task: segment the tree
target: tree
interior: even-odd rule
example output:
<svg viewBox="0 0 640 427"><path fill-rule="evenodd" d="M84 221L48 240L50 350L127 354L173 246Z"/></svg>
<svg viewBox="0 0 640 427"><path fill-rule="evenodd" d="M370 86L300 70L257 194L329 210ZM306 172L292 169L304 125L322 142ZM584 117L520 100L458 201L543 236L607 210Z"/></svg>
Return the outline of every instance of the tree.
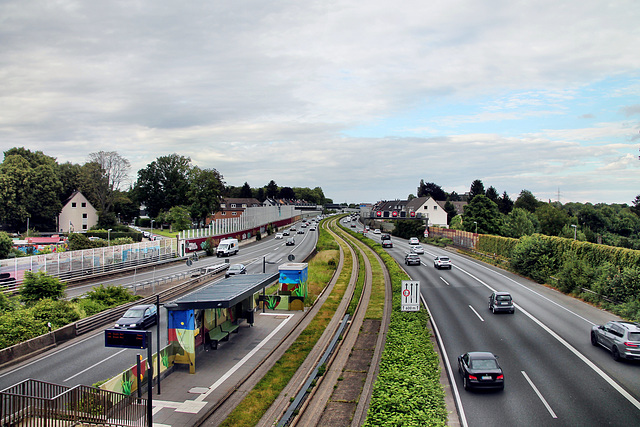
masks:
<svg viewBox="0 0 640 427"><path fill-rule="evenodd" d="M502 214L507 215L510 213L513 208L514 203L513 202L508 195L506 191L504 191L501 197L500 196L496 202L498 206L499 210Z"/></svg>
<svg viewBox="0 0 640 427"><path fill-rule="evenodd" d="M50 276L43 272L34 273L30 271L25 271L23 282L20 288L20 297L23 302L29 305L35 303L41 299L48 298L55 300L64 297L65 286L57 277Z"/></svg>
<svg viewBox="0 0 640 427"><path fill-rule="evenodd" d="M497 205L482 194L478 194L464 207L463 226L466 231L475 232L477 222L477 232L485 234L499 234L501 227L501 217Z"/></svg>
<svg viewBox="0 0 640 427"><path fill-rule="evenodd" d="M518 198L514 203L513 207L521 208L533 213L542 202L539 202L535 197L530 191L525 189L526 190L522 190Z"/></svg>
<svg viewBox="0 0 640 427"><path fill-rule="evenodd" d="M266 189L266 197L272 199L277 197L278 195L278 187L275 181L272 180L267 184Z"/></svg>
<svg viewBox="0 0 640 427"><path fill-rule="evenodd" d="M98 166L93 169L95 174L92 178L96 179L96 184L93 188L93 196L97 203L96 208L102 213L111 212L114 201L114 192L119 189L127 178L130 167L130 162L114 151L107 152L102 151L90 153L88 157L88 163Z"/></svg>
<svg viewBox="0 0 640 427"><path fill-rule="evenodd" d="M499 198L499 195L496 189L492 186L490 186L486 191L485 195L492 201L497 203Z"/></svg>
<svg viewBox="0 0 640 427"><path fill-rule="evenodd" d="M79 178L81 171L81 166L78 164L73 164L68 162L57 165L58 175L61 182L62 186L61 192L59 197L61 201L65 201L72 195L74 191L78 189Z"/></svg>
<svg viewBox="0 0 640 427"><path fill-rule="evenodd" d="M540 230L542 234L553 236L557 236L561 233L563 226L567 224L569 219L568 215L561 210L549 204L544 203L536 209L535 214L540 224Z"/></svg>
<svg viewBox="0 0 640 427"><path fill-rule="evenodd" d="M279 196L280 198L285 199L291 200L295 199L295 194L292 188L288 187L283 187L280 189Z"/></svg>
<svg viewBox="0 0 640 427"><path fill-rule="evenodd" d="M215 169L201 169L196 166L190 171L188 198L191 204L190 209L191 216L195 219L204 224L208 216L219 209L224 189L224 184L222 175Z"/></svg>
<svg viewBox="0 0 640 427"><path fill-rule="evenodd" d="M633 203L633 206L630 208L632 212L636 214L638 216L640 216L640 194L638 195L637 195L632 203Z"/></svg>
<svg viewBox="0 0 640 427"><path fill-rule="evenodd" d="M440 186L436 184L431 182L426 183L422 179L419 186L417 190L417 197L422 197L431 196L434 200L439 201L443 201L447 199L446 193L444 191Z"/></svg>
<svg viewBox="0 0 640 427"><path fill-rule="evenodd" d="M447 224L449 224L453 218L457 215L457 212L455 207L453 203L448 200L447 200L444 206L444 209L447 213Z"/></svg>
<svg viewBox="0 0 640 427"><path fill-rule="evenodd" d="M190 158L177 155L172 153L171 155L159 157L145 168L138 171L137 191L141 202L145 203L150 217L156 217L161 210L167 210L174 206L184 205L187 202L186 195L189 189L189 174L191 167L191 162Z"/></svg>
<svg viewBox="0 0 640 427"><path fill-rule="evenodd" d="M253 195L251 189L251 188L247 182L245 182L240 191L240 198L249 198L253 197Z"/></svg>
<svg viewBox="0 0 640 427"><path fill-rule="evenodd" d="M539 227L539 223L537 217L527 210L520 208L514 208L505 218L502 230L502 235L507 237L518 238L535 233Z"/></svg>
<svg viewBox="0 0 640 427"><path fill-rule="evenodd" d="M4 232L0 232L0 259L6 259L11 250L13 246L13 241L9 235L8 234Z"/></svg>
<svg viewBox="0 0 640 427"><path fill-rule="evenodd" d="M171 224L173 231L181 231L190 228L191 220L188 209L182 206L173 206L169 211L167 217L168 220Z"/></svg>
<svg viewBox="0 0 640 427"><path fill-rule="evenodd" d="M475 196L480 195L485 195L485 192L484 185L481 180L478 179L473 181L470 188L469 201L472 201Z"/></svg>

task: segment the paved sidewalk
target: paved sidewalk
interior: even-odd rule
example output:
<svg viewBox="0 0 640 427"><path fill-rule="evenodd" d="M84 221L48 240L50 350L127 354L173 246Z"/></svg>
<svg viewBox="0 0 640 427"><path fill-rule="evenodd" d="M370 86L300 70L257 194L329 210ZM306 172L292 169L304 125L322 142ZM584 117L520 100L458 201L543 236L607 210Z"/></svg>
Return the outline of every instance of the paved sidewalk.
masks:
<svg viewBox="0 0 640 427"><path fill-rule="evenodd" d="M161 381L161 395L157 395L157 385L153 391L153 425L159 427L171 426L178 427L195 425L204 418L209 410L232 388L258 365L264 358L296 324L304 312L272 311L264 314L260 311L256 314L253 328L243 322L237 332L230 335L229 340L221 342L216 350L208 349L196 353L195 374L189 374L187 367L180 367Z"/></svg>

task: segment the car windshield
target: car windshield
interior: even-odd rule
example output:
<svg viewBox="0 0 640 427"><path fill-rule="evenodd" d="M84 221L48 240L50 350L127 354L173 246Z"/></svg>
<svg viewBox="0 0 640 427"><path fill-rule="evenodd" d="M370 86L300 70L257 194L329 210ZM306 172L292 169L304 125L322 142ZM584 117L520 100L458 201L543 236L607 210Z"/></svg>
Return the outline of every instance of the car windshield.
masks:
<svg viewBox="0 0 640 427"><path fill-rule="evenodd" d="M130 318L135 318L142 317L144 313L145 309L143 308L133 308L128 310L127 311L123 317Z"/></svg>
<svg viewBox="0 0 640 427"><path fill-rule="evenodd" d="M224 243L226 244L221 244L217 247L220 249L227 249L228 245L229 244Z"/></svg>
<svg viewBox="0 0 640 427"><path fill-rule="evenodd" d="M237 265L233 265L228 269L231 270L241 270L243 266L235 264Z"/></svg>
<svg viewBox="0 0 640 427"><path fill-rule="evenodd" d="M497 369L498 367L497 363L495 360L491 359L474 359L476 360L471 360L470 367L473 369Z"/></svg>
<svg viewBox="0 0 640 427"><path fill-rule="evenodd" d="M640 341L640 332L629 332L629 340L632 341Z"/></svg>
<svg viewBox="0 0 640 427"><path fill-rule="evenodd" d="M449 258L447 257L440 257L440 261L444 261L445 262L449 261Z"/></svg>
<svg viewBox="0 0 640 427"><path fill-rule="evenodd" d="M509 301L511 300L511 296L507 295L497 295L496 298L496 300L501 301Z"/></svg>

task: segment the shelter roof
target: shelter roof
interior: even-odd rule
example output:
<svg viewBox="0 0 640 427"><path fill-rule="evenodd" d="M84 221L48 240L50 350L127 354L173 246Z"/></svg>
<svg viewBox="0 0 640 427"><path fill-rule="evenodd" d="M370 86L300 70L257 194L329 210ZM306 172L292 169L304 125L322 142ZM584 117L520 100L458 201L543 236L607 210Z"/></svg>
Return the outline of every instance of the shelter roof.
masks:
<svg viewBox="0 0 640 427"><path fill-rule="evenodd" d="M232 307L278 280L280 273L273 273L269 274L247 274L235 275L199 289L175 300L164 304L165 308L169 310L205 309L218 308L227 308Z"/></svg>

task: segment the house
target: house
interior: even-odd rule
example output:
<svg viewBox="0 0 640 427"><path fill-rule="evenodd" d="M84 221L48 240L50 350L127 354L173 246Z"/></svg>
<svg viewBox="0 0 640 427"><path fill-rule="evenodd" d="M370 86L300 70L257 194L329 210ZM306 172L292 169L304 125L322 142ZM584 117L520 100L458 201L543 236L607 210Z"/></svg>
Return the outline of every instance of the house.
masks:
<svg viewBox="0 0 640 427"><path fill-rule="evenodd" d="M206 225L215 220L229 218L233 218L241 216L247 207L260 207L264 205L258 200L254 198L224 198L220 204L220 210L207 218Z"/></svg>
<svg viewBox="0 0 640 427"><path fill-rule="evenodd" d="M432 226L448 228L447 213L444 208L446 201L436 201L430 196L426 196L424 197L420 197L413 199L406 204L406 209L410 216L413 211L416 214L421 214L420 216L427 219L427 225Z"/></svg>
<svg viewBox="0 0 640 427"><path fill-rule="evenodd" d="M62 210L58 217L58 224L59 232L63 233L72 232L82 232L87 230L94 226L98 223L98 212L91 204L81 192L75 190L70 197L64 202Z"/></svg>

